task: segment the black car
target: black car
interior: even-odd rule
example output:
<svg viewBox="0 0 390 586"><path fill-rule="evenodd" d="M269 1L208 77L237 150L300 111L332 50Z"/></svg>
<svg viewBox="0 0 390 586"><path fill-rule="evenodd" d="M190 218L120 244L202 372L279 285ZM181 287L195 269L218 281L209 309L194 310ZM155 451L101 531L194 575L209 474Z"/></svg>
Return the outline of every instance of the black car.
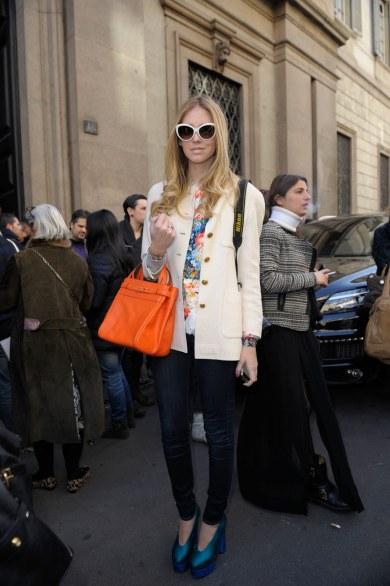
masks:
<svg viewBox="0 0 390 586"><path fill-rule="evenodd" d="M328 286L317 290L316 295L318 306L322 316L316 327L315 334L320 343L320 353L326 377L329 383L367 382L376 378L381 369L381 363L368 357L364 352L364 334L368 317L368 311L364 306L363 301L368 291L367 278L376 273L376 267L371 255L371 245L374 229L386 220L383 215L375 216L355 216L343 218L331 218L310 223L305 226L305 236L317 248L319 263L335 272Z"/></svg>
<svg viewBox="0 0 390 586"><path fill-rule="evenodd" d="M304 230L305 238L309 240L317 250L319 264L336 271L337 276L348 275L375 264L372 255L372 244L374 232L378 226L388 221L388 217L382 214L374 215L361 215L341 217L332 217L321 220L313 221L305 225Z"/></svg>

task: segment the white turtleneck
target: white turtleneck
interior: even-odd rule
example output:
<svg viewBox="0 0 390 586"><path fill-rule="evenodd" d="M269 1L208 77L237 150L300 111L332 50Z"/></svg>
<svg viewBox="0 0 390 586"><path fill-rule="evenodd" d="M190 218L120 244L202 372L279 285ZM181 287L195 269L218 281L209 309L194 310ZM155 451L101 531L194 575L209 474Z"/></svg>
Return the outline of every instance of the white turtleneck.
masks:
<svg viewBox="0 0 390 586"><path fill-rule="evenodd" d="M269 219L280 225L282 227L291 232L296 233L298 225L303 222L303 218L294 213L287 209L279 206L273 206L272 209L271 215Z"/></svg>

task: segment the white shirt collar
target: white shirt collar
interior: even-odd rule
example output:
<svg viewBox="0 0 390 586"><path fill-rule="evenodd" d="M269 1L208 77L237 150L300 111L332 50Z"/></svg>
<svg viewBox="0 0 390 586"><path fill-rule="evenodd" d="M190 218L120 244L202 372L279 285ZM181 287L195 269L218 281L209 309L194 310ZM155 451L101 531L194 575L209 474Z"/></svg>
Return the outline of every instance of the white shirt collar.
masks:
<svg viewBox="0 0 390 586"><path fill-rule="evenodd" d="M282 227L291 232L296 232L299 225L303 222L303 218L292 212L286 209L279 206L273 206L272 209L271 215L269 219L280 225Z"/></svg>

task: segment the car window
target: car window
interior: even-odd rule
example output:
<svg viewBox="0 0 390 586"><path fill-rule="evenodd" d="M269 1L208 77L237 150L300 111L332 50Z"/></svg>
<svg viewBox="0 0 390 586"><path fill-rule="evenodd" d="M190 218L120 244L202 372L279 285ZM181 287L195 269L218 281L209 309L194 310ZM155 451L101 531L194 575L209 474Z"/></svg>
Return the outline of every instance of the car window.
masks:
<svg viewBox="0 0 390 586"><path fill-rule="evenodd" d="M324 221L309 223L304 226L304 236L316 249L319 256L331 256L336 245L343 239L345 234L351 226L351 222L342 221L335 219Z"/></svg>
<svg viewBox="0 0 390 586"><path fill-rule="evenodd" d="M386 219L381 216L374 216L366 218L361 218L354 216L315 221L307 223L303 228L304 236L317 250L318 256L370 256L374 230Z"/></svg>
<svg viewBox="0 0 390 586"><path fill-rule="evenodd" d="M344 236L335 249L334 256L370 256L372 249L372 241L374 232L380 221L376 218L370 218L352 227Z"/></svg>

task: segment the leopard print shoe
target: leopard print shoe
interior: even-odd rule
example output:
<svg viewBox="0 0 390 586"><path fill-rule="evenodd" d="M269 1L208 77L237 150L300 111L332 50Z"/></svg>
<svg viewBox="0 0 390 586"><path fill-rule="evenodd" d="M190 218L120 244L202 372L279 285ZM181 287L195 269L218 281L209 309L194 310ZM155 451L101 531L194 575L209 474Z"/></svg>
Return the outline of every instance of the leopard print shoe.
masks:
<svg viewBox="0 0 390 586"><path fill-rule="evenodd" d="M35 476L32 477L32 485L34 489L39 489L46 490L50 491L55 489L57 485L57 481L55 477L52 476L44 478L40 478L35 475Z"/></svg>
<svg viewBox="0 0 390 586"><path fill-rule="evenodd" d="M74 479L68 479L66 487L67 492L74 493L78 491L85 483L91 476L89 467L80 467L79 470L79 476Z"/></svg>

